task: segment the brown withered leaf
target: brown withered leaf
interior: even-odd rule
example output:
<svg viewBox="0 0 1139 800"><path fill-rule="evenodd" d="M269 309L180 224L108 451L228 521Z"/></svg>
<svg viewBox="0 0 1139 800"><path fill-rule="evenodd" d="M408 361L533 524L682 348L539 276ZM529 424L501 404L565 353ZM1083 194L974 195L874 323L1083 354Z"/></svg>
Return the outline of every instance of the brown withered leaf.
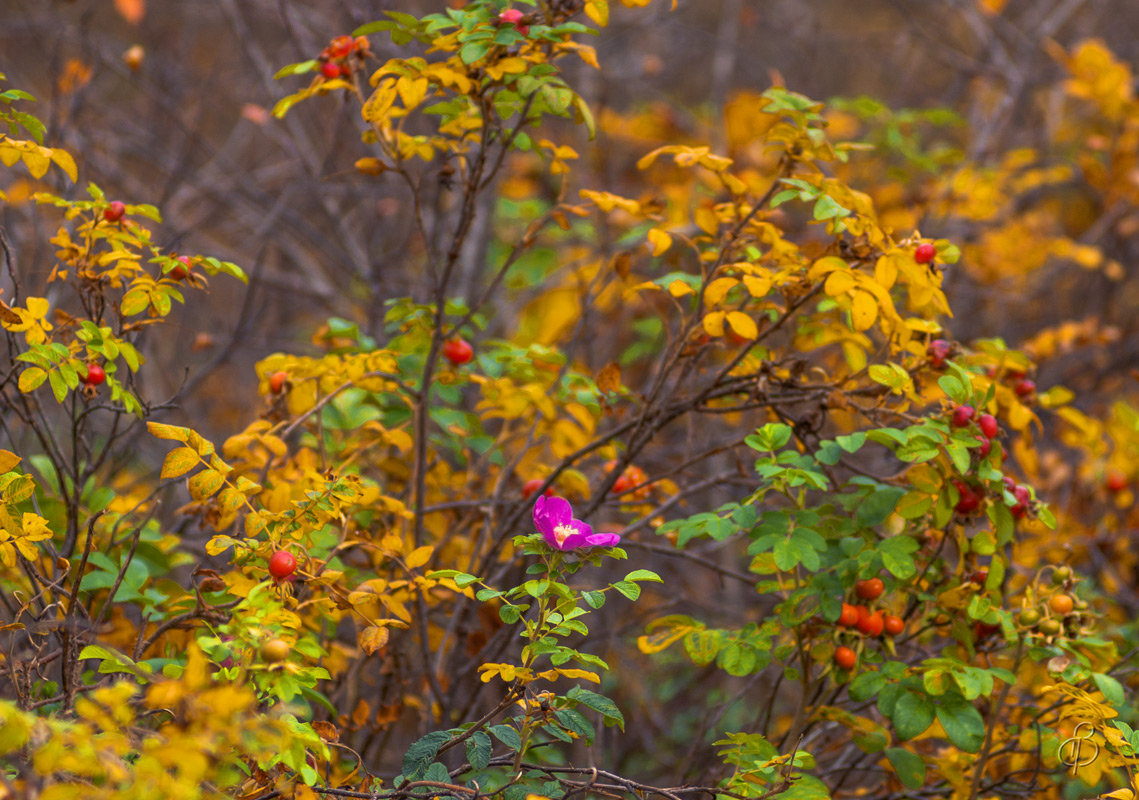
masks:
<svg viewBox="0 0 1139 800"><path fill-rule="evenodd" d="M621 373L619 365L615 362L611 362L600 370L596 377L596 382L599 388L603 393L618 392L621 387Z"/></svg>
<svg viewBox="0 0 1139 800"><path fill-rule="evenodd" d="M21 320L20 316L15 313L3 300L0 300L0 321L9 324L19 324Z"/></svg>
<svg viewBox="0 0 1139 800"><path fill-rule="evenodd" d="M624 281L628 281L631 271L632 257L628 250L617 253L613 260L613 268L620 278Z"/></svg>
<svg viewBox="0 0 1139 800"><path fill-rule="evenodd" d="M323 740L331 742L338 742L340 739L340 733L338 728L328 721L319 720L311 723L313 728Z"/></svg>

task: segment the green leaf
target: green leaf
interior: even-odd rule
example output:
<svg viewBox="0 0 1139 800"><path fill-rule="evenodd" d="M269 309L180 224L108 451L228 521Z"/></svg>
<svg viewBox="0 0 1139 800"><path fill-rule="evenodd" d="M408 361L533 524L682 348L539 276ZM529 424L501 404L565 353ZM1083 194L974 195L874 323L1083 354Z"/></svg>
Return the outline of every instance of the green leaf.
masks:
<svg viewBox="0 0 1139 800"><path fill-rule="evenodd" d="M904 691L898 699L893 708L892 718L897 735L900 739L905 740L911 739L925 732L932 723L935 715L935 709L927 698L910 691Z"/></svg>
<svg viewBox="0 0 1139 800"><path fill-rule="evenodd" d="M899 500L906 493L901 488L884 486L879 488L867 497L859 506L854 517L857 524L862 527L875 527L885 521L894 510Z"/></svg>
<svg viewBox="0 0 1139 800"><path fill-rule="evenodd" d="M941 697L936 710L936 715L951 742L966 752L978 752L982 746L985 734L985 727L983 719L975 707L960 694L950 693Z"/></svg>
<svg viewBox="0 0 1139 800"><path fill-rule="evenodd" d="M651 570L643 569L638 569L629 573L624 580L629 581L644 581L663 582L659 575Z"/></svg>
<svg viewBox="0 0 1139 800"><path fill-rule="evenodd" d="M623 716L613 701L604 696L576 686L567 693L567 697L601 714L606 725L616 725L624 732L624 721Z"/></svg>
<svg viewBox="0 0 1139 800"><path fill-rule="evenodd" d="M886 686L888 682L886 676L877 671L868 671L859 673L848 687L848 692L853 700L860 702L867 700L874 696Z"/></svg>
<svg viewBox="0 0 1139 800"><path fill-rule="evenodd" d="M1122 706L1125 699L1124 689L1118 680L1106 674L1100 673L1093 673L1092 678L1097 687L1103 694L1107 702L1114 706Z"/></svg>
<svg viewBox="0 0 1139 800"><path fill-rule="evenodd" d="M612 584L614 589L630 600L635 601L640 595L640 587L635 583L627 581L620 581Z"/></svg>
<svg viewBox="0 0 1139 800"><path fill-rule="evenodd" d="M473 769L483 770L488 766L492 751L492 743L490 738L485 732L477 731L466 742L467 759Z"/></svg>
<svg viewBox="0 0 1139 800"><path fill-rule="evenodd" d="M441 746L453 737L449 731L432 731L412 744L405 754L402 761L402 773L411 780L419 779L427 770L434 760Z"/></svg>
<svg viewBox="0 0 1139 800"><path fill-rule="evenodd" d="M522 748L522 742L520 736L516 729L509 725L504 724L500 725L489 726L487 730L504 745L516 752Z"/></svg>
<svg viewBox="0 0 1139 800"><path fill-rule="evenodd" d="M460 50L460 58L466 64L471 64L483 57L492 49L493 45L485 41L471 41L464 45Z"/></svg>
<svg viewBox="0 0 1139 800"><path fill-rule="evenodd" d="M924 785L926 776L926 768L922 758L915 753L902 748L888 748L885 752L901 783L908 789L918 789Z"/></svg>
<svg viewBox="0 0 1139 800"><path fill-rule="evenodd" d="M581 594L587 604L592 608L597 609L602 607L605 602L605 596L603 592L594 590L592 591L586 591Z"/></svg>

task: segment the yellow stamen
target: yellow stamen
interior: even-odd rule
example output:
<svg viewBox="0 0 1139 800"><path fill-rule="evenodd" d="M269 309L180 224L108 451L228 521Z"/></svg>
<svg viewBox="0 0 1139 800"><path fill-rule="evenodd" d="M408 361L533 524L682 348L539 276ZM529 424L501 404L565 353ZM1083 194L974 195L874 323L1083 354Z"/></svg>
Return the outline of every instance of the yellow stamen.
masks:
<svg viewBox="0 0 1139 800"><path fill-rule="evenodd" d="M564 543L565 539L576 532L573 527L566 525L560 525L555 527L554 534L556 540L559 546Z"/></svg>

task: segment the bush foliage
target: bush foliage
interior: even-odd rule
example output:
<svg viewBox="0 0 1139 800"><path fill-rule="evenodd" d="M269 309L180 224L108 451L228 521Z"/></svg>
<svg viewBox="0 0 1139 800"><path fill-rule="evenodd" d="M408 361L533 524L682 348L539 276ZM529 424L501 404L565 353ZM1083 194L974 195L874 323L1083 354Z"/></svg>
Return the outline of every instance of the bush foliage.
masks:
<svg viewBox="0 0 1139 800"><path fill-rule="evenodd" d="M1039 367L1081 343L1112 344L1112 328L1074 319L1015 345L953 329L953 288L963 277L1012 298L1046 272L1057 285L1090 272L1118 282L1128 271L1118 246L1139 206L1134 179L1139 117L1130 71L1096 40L1055 55L1070 74L1054 91L1060 115L1039 146L972 161L953 112L893 110L865 97L822 104L782 86L734 96L701 138L670 138L657 110L595 117L564 69L573 60L601 70L587 36L608 24L609 3L475 1L421 18L393 11L280 72L279 119L316 104L361 126L360 153L342 155L364 180L403 192L396 219L377 214L375 225L405 225L411 286L385 294L366 287L313 336L313 350L273 354L256 366L262 407L221 443L166 420L171 404L149 392L147 342L175 335L171 312L206 302L212 285L246 280L238 264L164 247L158 208L73 189L83 162L54 146L24 91L0 92L0 162L35 181L38 226L0 232L6 271L0 467L0 797L208 797L559 798L1061 797L1074 790L1132 799L1135 784L1133 487L1139 475L1139 412L1122 397L1105 406L1037 381ZM20 245L52 226L52 272L19 279ZM1073 186L1111 213L1106 224L1084 227L1056 197ZM603 156L637 165L598 186L579 165ZM473 228L491 225L491 245L471 260ZM403 55L377 59L369 39L389 38ZM360 307L383 320L377 332L352 321Z"/></svg>

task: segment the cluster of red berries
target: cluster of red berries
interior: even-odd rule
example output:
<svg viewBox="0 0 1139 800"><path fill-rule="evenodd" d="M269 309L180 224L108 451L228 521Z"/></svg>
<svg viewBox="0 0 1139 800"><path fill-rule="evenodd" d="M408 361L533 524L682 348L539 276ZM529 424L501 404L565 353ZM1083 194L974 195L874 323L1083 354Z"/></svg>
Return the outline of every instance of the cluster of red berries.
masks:
<svg viewBox="0 0 1139 800"><path fill-rule="evenodd" d="M363 56L368 52L369 45L366 37L361 36L356 38L346 35L341 35L332 39L330 43L322 52L319 58L321 75L326 79L330 80L341 77L350 77L352 69L348 59L353 53Z"/></svg>
<svg viewBox="0 0 1139 800"><path fill-rule="evenodd" d="M905 630L905 623L901 617L879 610L871 611L867 605L856 605L843 602L841 612L836 624L842 628L853 628L867 637L876 638L884 634L894 638ZM876 600L883 594L885 586L882 579L875 577L855 582L855 593L859 599L869 602ZM850 647L840 646L835 649L834 657L835 663L844 670L853 669L857 663L857 654Z"/></svg>
<svg viewBox="0 0 1139 800"><path fill-rule="evenodd" d="M954 408L951 417L951 426L957 428L964 428L976 423L980 435L977 437L981 444L979 452L982 458L987 457L991 450L992 440L997 437L1000 431L1000 426L995 417L987 413L977 414L973 406L964 404Z"/></svg>
<svg viewBox="0 0 1139 800"><path fill-rule="evenodd" d="M1030 397L1035 394L1037 388L1035 382L1027 377L1025 372L1018 370L1007 370L1001 377L1002 381L1010 383L1015 394L1023 400ZM986 375L991 378L997 377L999 369L995 366L989 366L986 371Z"/></svg>

